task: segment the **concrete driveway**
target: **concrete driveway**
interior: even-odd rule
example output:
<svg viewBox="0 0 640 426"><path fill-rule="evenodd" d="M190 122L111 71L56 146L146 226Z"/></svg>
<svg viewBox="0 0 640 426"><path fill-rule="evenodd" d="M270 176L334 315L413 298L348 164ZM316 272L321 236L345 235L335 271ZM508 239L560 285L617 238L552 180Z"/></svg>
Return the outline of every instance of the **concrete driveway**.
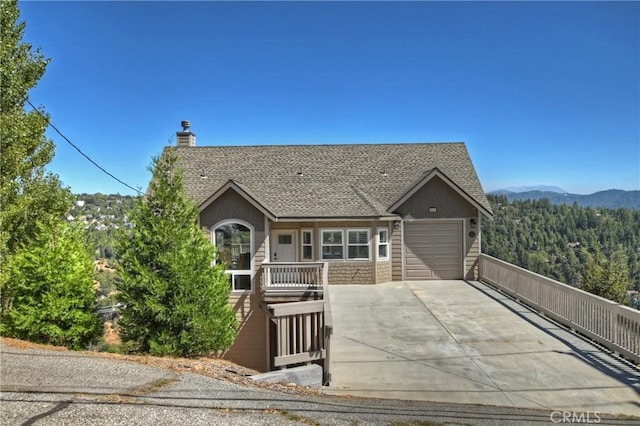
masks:
<svg viewBox="0 0 640 426"><path fill-rule="evenodd" d="M640 370L605 353L592 344L534 313L481 283L459 281L397 282L367 286L330 286L330 296L334 327L331 350L332 382L326 393L382 398L463 403L573 411L584 413L617 413L640 416Z"/></svg>

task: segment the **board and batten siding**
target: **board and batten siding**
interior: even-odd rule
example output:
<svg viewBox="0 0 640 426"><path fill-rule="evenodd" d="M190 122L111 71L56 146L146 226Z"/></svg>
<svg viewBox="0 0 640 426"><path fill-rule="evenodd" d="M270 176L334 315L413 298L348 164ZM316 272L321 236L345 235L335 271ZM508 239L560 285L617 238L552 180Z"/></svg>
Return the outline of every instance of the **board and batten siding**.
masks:
<svg viewBox="0 0 640 426"><path fill-rule="evenodd" d="M414 219L460 218L477 217L478 213L477 209L463 197L439 177L434 177L417 191L394 212L400 214L403 218L408 216ZM431 208L435 208L435 211L430 211Z"/></svg>
<svg viewBox="0 0 640 426"><path fill-rule="evenodd" d="M220 197L200 212L200 227L210 229L217 224L227 220L240 220L250 224L253 228L253 248L252 259L253 273L252 280L253 292L246 292L232 293L229 300L230 305L234 308L238 322L238 335L233 345L224 354L225 358L238 364L260 371L268 371L266 325L268 320L265 312L261 307L262 297L259 289L261 273L260 267L265 257L265 222L263 214L241 196L229 188Z"/></svg>
<svg viewBox="0 0 640 426"><path fill-rule="evenodd" d="M464 219L461 238L464 243L464 265L463 278L468 279L477 279L477 264L480 251L480 218L477 208L439 177L435 176L400 206L396 209L395 213L400 214L403 218L418 219ZM398 245L394 244L394 250L397 250L399 258L393 258L393 280L402 280L402 244L400 239ZM472 217L476 222L476 228L472 229L469 224ZM476 232L474 238L469 235L470 231ZM406 221L403 227L406 233Z"/></svg>

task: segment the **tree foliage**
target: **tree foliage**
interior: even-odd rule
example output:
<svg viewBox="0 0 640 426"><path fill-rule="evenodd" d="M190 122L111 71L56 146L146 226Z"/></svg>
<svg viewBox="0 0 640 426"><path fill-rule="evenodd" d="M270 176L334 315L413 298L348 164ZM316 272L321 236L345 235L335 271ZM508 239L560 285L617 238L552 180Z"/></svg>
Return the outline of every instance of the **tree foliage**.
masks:
<svg viewBox="0 0 640 426"><path fill-rule="evenodd" d="M119 322L123 344L138 352L149 352L156 355L180 355L207 354L217 350L227 349L235 339L237 326L234 312L228 304L230 290L229 281L222 266L212 266L214 247L197 224L197 208L184 195L181 172L176 166L176 156L170 148L160 158L154 158L151 170L153 175L147 196L139 200L130 215L130 221L135 225L131 231L122 231L116 245L120 278L118 285L119 299L124 305Z"/></svg>
<svg viewBox="0 0 640 426"><path fill-rule="evenodd" d="M640 291L640 210L581 207L577 205L554 205L545 199L508 202L506 197L489 195L495 216L494 221L483 221L482 252L576 287L593 289L595 293L616 300L623 300L613 295L632 288ZM602 284L612 288L612 294L597 286L593 281L598 275Z"/></svg>
<svg viewBox="0 0 640 426"><path fill-rule="evenodd" d="M42 115L35 111L25 112L24 108L29 90L35 86L44 73L49 60L44 58L39 49L33 49L31 45L22 41L25 26L25 22L18 22L19 16L17 1L0 1L0 188L0 257L2 261L22 245L33 239L40 230L38 224L52 226L70 207L71 193L63 189L57 176L46 172L45 167L52 159L54 154L54 143L45 137L48 116L41 110Z"/></svg>
<svg viewBox="0 0 640 426"><path fill-rule="evenodd" d="M0 331L4 334L26 339L78 348L92 341L101 333L101 324L94 314L95 296L93 289L93 266L80 230L68 227L61 219L71 206L72 197L69 191L63 188L57 176L47 172L45 168L54 156L54 144L44 136L49 118L43 110L24 112L29 90L36 86L45 71L48 61L41 52L23 41L25 22L19 22L19 12L16 0L0 2L0 204L0 288Z"/></svg>
<svg viewBox="0 0 640 426"><path fill-rule="evenodd" d="M590 255L585 267L585 271L584 276L580 284L580 288L584 290L604 298L623 304L628 303L627 291L631 286L631 282L628 270L626 255L623 251L617 251L611 255L609 259L604 256L601 251L597 250L593 255Z"/></svg>
<svg viewBox="0 0 640 426"><path fill-rule="evenodd" d="M93 279L93 261L82 230L60 220L55 226L52 234L50 228L42 228L35 239L30 244L19 249L9 259L5 267L10 278L3 300L6 304L3 310L1 327L2 333L14 337L48 344L61 345L79 349L96 340L102 333L102 324L94 312L96 303Z"/></svg>

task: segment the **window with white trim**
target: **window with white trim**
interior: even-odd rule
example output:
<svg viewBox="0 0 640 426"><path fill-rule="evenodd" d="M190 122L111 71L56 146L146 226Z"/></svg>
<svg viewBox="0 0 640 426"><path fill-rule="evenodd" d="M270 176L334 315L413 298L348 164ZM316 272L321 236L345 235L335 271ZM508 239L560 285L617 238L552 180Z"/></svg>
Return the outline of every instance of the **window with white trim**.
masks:
<svg viewBox="0 0 640 426"><path fill-rule="evenodd" d="M302 230L301 246L302 256L301 256L303 260L313 260L313 230Z"/></svg>
<svg viewBox="0 0 640 426"><path fill-rule="evenodd" d="M232 221L223 223L217 226L214 230L213 235L214 243L217 249L216 259L216 263L225 265L226 273L230 275L232 291L252 291L252 267L251 262L252 230L247 226L241 223Z"/></svg>
<svg viewBox="0 0 640 426"><path fill-rule="evenodd" d="M389 260L389 242L388 238L389 232L388 228L377 228L377 238L378 256L378 260Z"/></svg>
<svg viewBox="0 0 640 426"><path fill-rule="evenodd" d="M352 229L347 231L347 260L370 260L369 249L369 229Z"/></svg>
<svg viewBox="0 0 640 426"><path fill-rule="evenodd" d="M322 260L340 260L344 259L344 246L343 240L344 230L321 230L321 242Z"/></svg>

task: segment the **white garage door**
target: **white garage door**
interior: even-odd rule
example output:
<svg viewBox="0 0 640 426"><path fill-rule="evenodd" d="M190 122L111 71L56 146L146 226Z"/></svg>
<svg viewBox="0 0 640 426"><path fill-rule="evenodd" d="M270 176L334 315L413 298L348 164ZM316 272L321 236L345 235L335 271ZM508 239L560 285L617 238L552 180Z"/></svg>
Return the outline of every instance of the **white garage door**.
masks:
<svg viewBox="0 0 640 426"><path fill-rule="evenodd" d="M406 280L451 279L462 279L462 221L431 221L421 222L405 222L404 233L404 272Z"/></svg>

